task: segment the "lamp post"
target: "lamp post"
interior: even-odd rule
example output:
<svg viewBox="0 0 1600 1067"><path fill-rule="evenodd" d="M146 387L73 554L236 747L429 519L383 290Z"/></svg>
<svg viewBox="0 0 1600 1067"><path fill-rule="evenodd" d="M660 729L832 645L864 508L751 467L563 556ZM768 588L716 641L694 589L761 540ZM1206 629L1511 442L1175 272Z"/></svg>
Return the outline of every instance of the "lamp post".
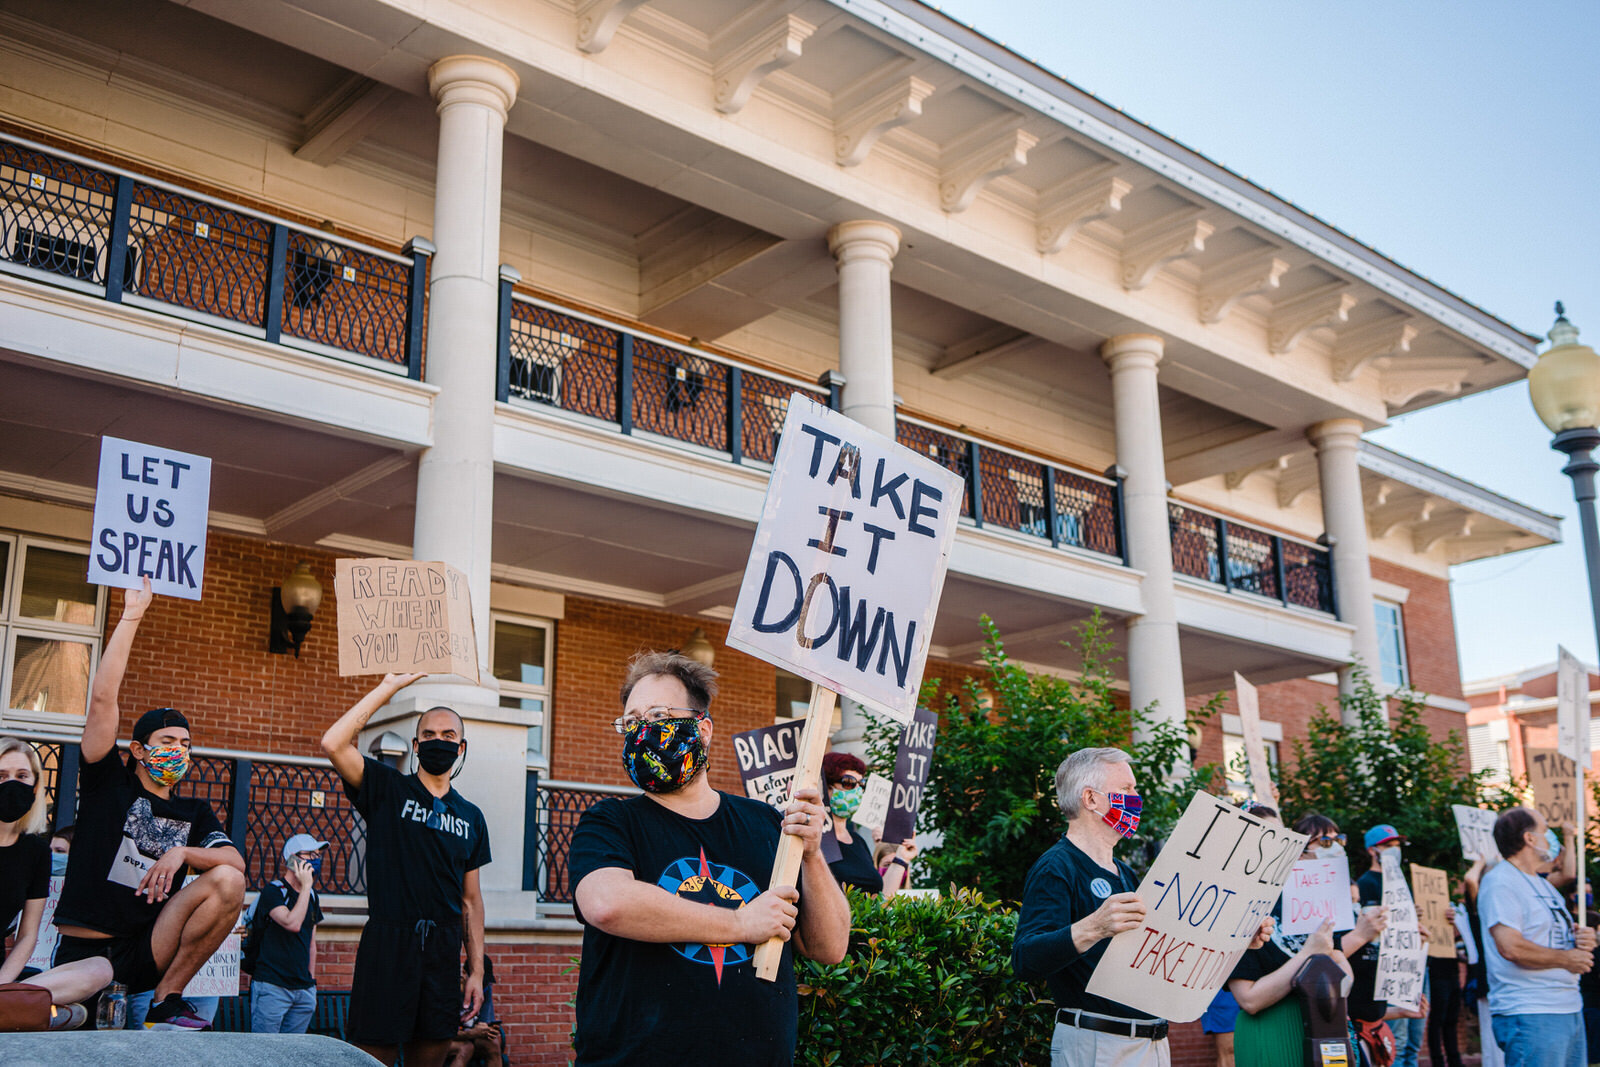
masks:
<svg viewBox="0 0 1600 1067"><path fill-rule="evenodd" d="M1552 447L1570 457L1563 471L1572 479L1579 514L1597 642L1600 642L1600 531L1597 527L1595 474L1600 467L1593 454L1600 445L1600 357L1591 346L1577 344L1579 331L1565 317L1563 304L1556 302L1557 320L1548 335L1551 345L1528 374L1531 400L1540 418L1553 433Z"/></svg>

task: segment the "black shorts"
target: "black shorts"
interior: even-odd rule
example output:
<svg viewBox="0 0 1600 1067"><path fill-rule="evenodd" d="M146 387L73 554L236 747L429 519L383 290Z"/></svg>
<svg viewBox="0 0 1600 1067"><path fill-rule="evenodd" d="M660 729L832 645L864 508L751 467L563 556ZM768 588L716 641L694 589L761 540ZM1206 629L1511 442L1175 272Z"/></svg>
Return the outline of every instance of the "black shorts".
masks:
<svg viewBox="0 0 1600 1067"><path fill-rule="evenodd" d="M397 1045L413 1040L450 1040L460 1031L462 930L459 924L369 919L362 933L355 963L346 1029L347 1040L363 1045Z"/></svg>
<svg viewBox="0 0 1600 1067"><path fill-rule="evenodd" d="M114 980L125 985L129 995L153 991L161 978L162 972L154 959L151 941L154 924L140 933L103 939L82 938L61 934L53 961L53 967L84 959L106 957L113 967Z"/></svg>

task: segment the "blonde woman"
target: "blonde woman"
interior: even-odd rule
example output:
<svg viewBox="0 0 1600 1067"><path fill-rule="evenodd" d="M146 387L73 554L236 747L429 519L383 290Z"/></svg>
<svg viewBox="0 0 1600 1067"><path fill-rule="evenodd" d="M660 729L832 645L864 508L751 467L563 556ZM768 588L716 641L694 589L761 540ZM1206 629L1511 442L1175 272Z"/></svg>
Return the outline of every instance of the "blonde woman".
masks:
<svg viewBox="0 0 1600 1067"><path fill-rule="evenodd" d="M13 949L0 964L0 984L18 982L37 944L51 870L50 847L45 836L47 800L40 757L31 744L13 737L0 737L0 930L16 929ZM51 1029L72 1029L82 1025L88 1016L80 1001L92 996L112 980L111 964L105 958L90 958L28 976L26 982L49 990L53 1003Z"/></svg>

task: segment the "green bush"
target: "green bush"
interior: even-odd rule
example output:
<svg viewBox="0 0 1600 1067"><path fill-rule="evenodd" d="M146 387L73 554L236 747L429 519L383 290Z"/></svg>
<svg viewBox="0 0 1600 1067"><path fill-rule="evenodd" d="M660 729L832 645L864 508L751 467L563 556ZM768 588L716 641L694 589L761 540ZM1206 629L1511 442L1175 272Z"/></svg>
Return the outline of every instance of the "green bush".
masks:
<svg viewBox="0 0 1600 1067"><path fill-rule="evenodd" d="M797 959L800 1020L796 1063L813 1067L890 1064L957 1065L983 1063L998 1065L1048 1065L1054 1008L1043 989L1018 979L1009 964L1017 914L971 890L953 889L946 897L883 900L849 891L852 919L851 950L844 961L832 967Z"/></svg>

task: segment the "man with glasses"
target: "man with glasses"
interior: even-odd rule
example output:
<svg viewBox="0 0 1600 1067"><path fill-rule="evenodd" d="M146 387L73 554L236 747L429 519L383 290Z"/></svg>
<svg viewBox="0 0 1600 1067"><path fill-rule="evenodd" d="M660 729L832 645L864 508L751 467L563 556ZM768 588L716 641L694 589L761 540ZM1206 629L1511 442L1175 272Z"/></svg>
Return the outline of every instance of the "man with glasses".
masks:
<svg viewBox="0 0 1600 1067"><path fill-rule="evenodd" d="M344 782L346 792L366 822L368 915L356 957L346 1032L351 1041L385 1064L391 1064L402 1045L406 1067L439 1067L462 1024L470 1026L483 1004L484 910L478 871L491 860L486 822L479 808L452 789L452 777L467 749L462 719L450 707L432 707L418 718L412 746L418 769L408 776L379 761L362 756L355 743L370 716L423 674L389 674L323 734L322 747ZM464 994L461 964L463 945L468 959Z"/></svg>
<svg viewBox="0 0 1600 1067"><path fill-rule="evenodd" d="M798 1021L794 950L823 963L837 963L847 950L851 912L818 849L825 816L817 789L800 789L782 816L766 804L713 789L706 772L714 729L709 709L717 688L715 670L680 654L650 652L633 658L621 691L624 714L612 724L622 736L622 762L643 795L602 800L585 811L574 834L568 861L578 919L585 925L576 1002L576 1063L585 1067L663 1062L723 1062L757 1066L792 1064ZM804 846L798 886L768 886L781 834L798 835ZM753 950L775 936L787 942L774 983L755 977Z"/></svg>

